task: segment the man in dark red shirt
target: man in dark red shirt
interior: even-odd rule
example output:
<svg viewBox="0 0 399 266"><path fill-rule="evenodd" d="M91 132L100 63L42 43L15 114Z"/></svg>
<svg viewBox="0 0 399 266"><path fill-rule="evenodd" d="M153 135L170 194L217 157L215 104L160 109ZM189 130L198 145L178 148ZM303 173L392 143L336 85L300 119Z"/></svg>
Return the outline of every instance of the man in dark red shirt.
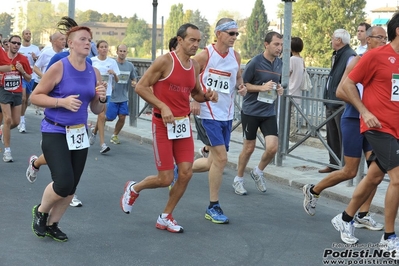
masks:
<svg viewBox="0 0 399 266"><path fill-rule="evenodd" d="M30 82L32 71L28 59L24 56L18 53L19 49L21 46L21 37L16 35L10 37L9 42L9 50L3 62L11 64L11 69L3 73L0 86L0 103L3 115L4 121L3 125L1 126L2 136L2 141L4 145L3 161L8 162L14 161L11 155L10 140L10 130L17 126L20 120L22 99L22 78Z"/></svg>

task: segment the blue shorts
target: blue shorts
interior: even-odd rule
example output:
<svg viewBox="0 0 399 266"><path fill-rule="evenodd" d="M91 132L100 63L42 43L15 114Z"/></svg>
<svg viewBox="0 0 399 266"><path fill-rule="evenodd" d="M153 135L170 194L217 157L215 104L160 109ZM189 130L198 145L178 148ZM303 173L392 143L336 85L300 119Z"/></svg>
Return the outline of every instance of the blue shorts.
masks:
<svg viewBox="0 0 399 266"><path fill-rule="evenodd" d="M201 119L203 128L205 129L207 141L203 141L205 144L208 143L213 147L216 146L223 145L226 147L226 151L230 150L229 149L229 145L231 136L232 122L232 120L226 121L218 121L211 119Z"/></svg>
<svg viewBox="0 0 399 266"><path fill-rule="evenodd" d="M343 145L344 152L344 156L356 158L361 158L362 151L367 152L372 150L371 146L364 136L364 135L360 133L360 118L351 118L341 117L341 129Z"/></svg>
<svg viewBox="0 0 399 266"><path fill-rule="evenodd" d="M32 78L30 82L28 82L24 79L22 79L22 84L23 90L24 88L27 94L31 94L33 90L34 84L35 83L33 79Z"/></svg>
<svg viewBox="0 0 399 266"><path fill-rule="evenodd" d="M106 118L108 121L112 121L119 115L129 115L128 105L127 100L126 102L122 102L118 103L114 102L108 102L107 107L106 114Z"/></svg>

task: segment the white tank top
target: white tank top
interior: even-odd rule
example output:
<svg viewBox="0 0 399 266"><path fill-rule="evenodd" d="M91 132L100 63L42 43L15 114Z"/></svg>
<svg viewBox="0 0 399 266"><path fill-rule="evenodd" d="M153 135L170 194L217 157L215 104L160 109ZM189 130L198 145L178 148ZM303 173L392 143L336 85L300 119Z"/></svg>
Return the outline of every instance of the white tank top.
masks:
<svg viewBox="0 0 399 266"><path fill-rule="evenodd" d="M214 45L212 44L206 47L208 54L208 61L202 73L200 73L200 80L203 91L205 91L209 88L218 91L218 103L209 102L201 103L200 119L211 119L219 121L228 121L233 119L234 113L234 98L236 91L236 80L238 71L240 66L238 65L234 50L233 48L229 48L228 53L222 56L219 52L214 49Z"/></svg>

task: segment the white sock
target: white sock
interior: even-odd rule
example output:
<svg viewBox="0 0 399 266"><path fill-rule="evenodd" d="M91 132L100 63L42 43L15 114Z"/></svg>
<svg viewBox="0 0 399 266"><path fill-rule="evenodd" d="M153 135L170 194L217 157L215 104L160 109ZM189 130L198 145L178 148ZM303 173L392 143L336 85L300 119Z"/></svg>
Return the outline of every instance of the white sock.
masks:
<svg viewBox="0 0 399 266"><path fill-rule="evenodd" d="M243 182L244 180L244 178L242 177L237 176L234 178L234 182Z"/></svg>
<svg viewBox="0 0 399 266"><path fill-rule="evenodd" d="M25 118L26 117L22 116L20 118L20 123L25 123Z"/></svg>
<svg viewBox="0 0 399 266"><path fill-rule="evenodd" d="M258 174L258 175L262 175L263 173L263 171L258 168L258 166L254 168L254 172Z"/></svg>
<svg viewBox="0 0 399 266"><path fill-rule="evenodd" d="M135 191L133 186L135 185L131 185L130 187L130 191L135 192L133 193L139 194L139 193Z"/></svg>
<svg viewBox="0 0 399 266"><path fill-rule="evenodd" d="M161 216L161 218L165 218L170 214L166 213L162 213Z"/></svg>
<svg viewBox="0 0 399 266"><path fill-rule="evenodd" d="M5 147L4 150L6 152L11 152L11 148L9 147Z"/></svg>

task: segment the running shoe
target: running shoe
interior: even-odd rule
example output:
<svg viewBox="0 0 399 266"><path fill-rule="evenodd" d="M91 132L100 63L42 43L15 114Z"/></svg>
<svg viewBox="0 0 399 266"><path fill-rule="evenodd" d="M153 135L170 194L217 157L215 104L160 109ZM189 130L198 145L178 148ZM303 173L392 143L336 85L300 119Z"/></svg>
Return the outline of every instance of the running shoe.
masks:
<svg viewBox="0 0 399 266"><path fill-rule="evenodd" d="M182 226L178 225L176 220L172 217L172 214L168 214L168 216L164 218L160 217L162 216L160 214L159 216L156 223L156 228L163 230L166 230L173 233L180 233L184 232L184 230Z"/></svg>
<svg viewBox="0 0 399 266"><path fill-rule="evenodd" d="M238 195L247 195L247 191L244 187L244 182L237 181L233 183L234 192Z"/></svg>
<svg viewBox="0 0 399 266"><path fill-rule="evenodd" d="M35 155L32 155L29 159L28 163L28 167L26 171L26 175L27 179L30 183L34 183L36 181L37 177L37 173L39 170L40 169L36 169L33 165L34 161L35 161L39 158Z"/></svg>
<svg viewBox="0 0 399 266"><path fill-rule="evenodd" d="M257 188L260 192L265 193L267 188L266 187L266 181L263 175L263 172L261 175L257 174L254 170L251 170L250 174L252 178L255 182Z"/></svg>
<svg viewBox="0 0 399 266"><path fill-rule="evenodd" d="M70 206L73 207L81 207L83 206L82 202L78 199L76 193L73 197L73 198L70 203Z"/></svg>
<svg viewBox="0 0 399 266"><path fill-rule="evenodd" d="M26 131L26 127L25 122L22 122L18 125L18 129L20 133L25 133Z"/></svg>
<svg viewBox="0 0 399 266"><path fill-rule="evenodd" d="M354 220L354 227L357 228L366 228L370 230L377 231L382 230L384 227L384 225L375 221L370 213L366 213L368 214L362 218L359 218L358 215L355 215Z"/></svg>
<svg viewBox="0 0 399 266"><path fill-rule="evenodd" d="M91 128L90 132L90 136L89 141L90 145L93 145L95 143L96 139L96 134L94 134L94 128Z"/></svg>
<svg viewBox="0 0 399 266"><path fill-rule="evenodd" d="M6 162L13 162L13 158L11 154L11 151L4 151L3 156L3 161Z"/></svg>
<svg viewBox="0 0 399 266"><path fill-rule="evenodd" d="M103 154L107 153L110 149L104 142L101 147L100 153Z"/></svg>
<svg viewBox="0 0 399 266"><path fill-rule="evenodd" d="M110 142L114 144L120 144L120 141L117 135L115 135L111 137Z"/></svg>
<svg viewBox="0 0 399 266"><path fill-rule="evenodd" d="M178 167L175 163L174 168L174 178L172 182L169 186L169 190L171 190L178 178Z"/></svg>
<svg viewBox="0 0 399 266"><path fill-rule="evenodd" d="M395 235L391 235L387 240L384 239L384 235L382 235L379 245L380 249L384 251L392 253L390 257L393 259L399 259L399 238L394 234Z"/></svg>
<svg viewBox="0 0 399 266"><path fill-rule="evenodd" d="M205 215L205 219L212 221L214 223L221 224L225 224L229 223L229 221L228 217L224 215L222 210L219 204L215 204L212 208L207 208L206 211Z"/></svg>
<svg viewBox="0 0 399 266"><path fill-rule="evenodd" d="M140 195L136 193L132 191L131 192L131 187L137 183L133 181L129 181L125 184L124 191L124 192L120 200L120 205L123 211L127 214L128 214L131 212L133 205L135 201L139 196Z"/></svg>
<svg viewBox="0 0 399 266"><path fill-rule="evenodd" d="M40 204L35 206L34 206L32 210L32 214L33 218L32 223L32 230L35 234L37 237L41 238L45 237L46 233L46 226L48 217L48 213L42 213L38 211Z"/></svg>
<svg viewBox="0 0 399 266"><path fill-rule="evenodd" d="M337 215L330 221L336 230L340 232L340 236L342 241L347 244L354 244L358 242L358 238L354 237L354 232L355 228L353 224L354 223L353 219L351 222L346 222L342 220L342 215L341 213Z"/></svg>
<svg viewBox="0 0 399 266"><path fill-rule="evenodd" d="M208 158L209 155L209 151L207 151L206 152L205 147L201 147L203 148L200 148L199 152L202 157L204 158Z"/></svg>
<svg viewBox="0 0 399 266"><path fill-rule="evenodd" d="M317 195L315 195L310 192L310 189L314 186L311 184L307 184L303 186L303 190L304 198L303 205L305 212L311 216L313 216L315 215L317 200L318 202L319 196Z"/></svg>
<svg viewBox="0 0 399 266"><path fill-rule="evenodd" d="M62 232L58 226L58 223L54 223L50 226L46 226L46 231L45 235L50 237L54 240L61 242L66 242L68 239L67 235L63 232Z"/></svg>

